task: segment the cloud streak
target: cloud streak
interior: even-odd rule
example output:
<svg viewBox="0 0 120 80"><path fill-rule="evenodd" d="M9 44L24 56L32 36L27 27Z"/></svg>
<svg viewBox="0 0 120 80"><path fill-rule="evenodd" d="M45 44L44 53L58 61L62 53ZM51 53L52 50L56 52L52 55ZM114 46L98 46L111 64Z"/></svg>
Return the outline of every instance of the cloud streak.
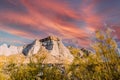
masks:
<svg viewBox="0 0 120 80"><path fill-rule="evenodd" d="M110 12L111 12L110 9L109 9L104 12L97 13L100 11L96 9L101 9L103 2L104 1L96 0L90 0L92 1L86 0L80 0L80 2L76 0L77 1L72 0L70 1L74 3L73 4L69 3L71 2L66 0L65 1L57 0L22 0L14 1L6 0L6 4L16 5L13 7L20 7L25 9L22 11L16 10L10 9L12 10L4 9L0 10L0 23L3 25L0 25L0 29L4 31L8 32L15 35L25 37L31 39L44 37L50 34L54 34L64 39L76 39L79 41L78 43L83 46L87 47L90 42L89 37L90 39L91 34L89 34L100 28L102 28L98 26L102 24L106 21L108 21L105 16L109 16L109 18L113 16L110 15L114 13L112 13L109 15L107 15ZM76 9L72 7L72 6L76 6ZM114 7L111 9L115 11ZM117 10L119 9L118 7ZM101 6L98 6L99 5Z"/></svg>

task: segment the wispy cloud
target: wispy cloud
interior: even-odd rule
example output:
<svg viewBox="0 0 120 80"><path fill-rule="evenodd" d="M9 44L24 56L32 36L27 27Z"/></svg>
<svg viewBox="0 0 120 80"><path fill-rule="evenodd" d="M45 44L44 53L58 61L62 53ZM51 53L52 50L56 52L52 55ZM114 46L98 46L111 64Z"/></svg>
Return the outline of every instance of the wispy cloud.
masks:
<svg viewBox="0 0 120 80"><path fill-rule="evenodd" d="M22 36L31 39L38 38L46 36L50 34L53 34L58 35L58 36L63 38L64 39L78 39L80 45L87 46L90 42L89 37L90 39L91 34L89 34L93 32L97 29L101 28L101 26L100 25L107 21L109 21L106 16L113 17L110 15L113 14L110 9L107 8L107 10L103 12L98 12L100 11L102 6L105 6L103 2L103 0L90 0L92 1L86 0L79 0L81 1L73 0L69 1L65 0L66 1L56 0L33 0L20 0L16 1L6 0L7 4L15 5L15 7L20 7L24 10L22 11L16 10L10 9L12 10L4 9L0 10L0 22L2 25L1 27L0 25L0 29L15 35ZM116 11L116 7L112 7L112 11ZM71 7L73 6L76 6L76 8ZM15 25L14 27L11 25ZM111 14L107 14L110 13L112 13ZM70 3L73 2L72 4ZM117 10L119 9L118 7ZM110 6L112 6L111 4ZM78 4L75 4L76 3Z"/></svg>

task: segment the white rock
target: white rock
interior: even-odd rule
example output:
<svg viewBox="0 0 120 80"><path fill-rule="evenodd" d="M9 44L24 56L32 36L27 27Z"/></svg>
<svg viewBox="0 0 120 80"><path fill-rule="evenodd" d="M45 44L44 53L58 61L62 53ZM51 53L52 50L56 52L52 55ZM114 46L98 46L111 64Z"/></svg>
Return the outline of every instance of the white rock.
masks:
<svg viewBox="0 0 120 80"><path fill-rule="evenodd" d="M4 44L0 46L0 55L4 55L8 56L10 54L7 44Z"/></svg>
<svg viewBox="0 0 120 80"><path fill-rule="evenodd" d="M34 54L38 53L38 52L40 49L42 44L41 44L39 40L35 40L32 44L27 45L23 50L23 52L24 54L29 56Z"/></svg>
<svg viewBox="0 0 120 80"><path fill-rule="evenodd" d="M9 46L9 47L5 44L1 45L0 48L0 55L4 55L9 56L9 55L18 54L22 53L27 56L31 56L38 53L41 49L42 50L43 47L45 49L43 49L44 51L39 54L47 53L48 54L45 61L43 62L48 63L46 62L51 63L62 63L67 61L68 62L72 62L74 58L72 54L70 52L64 45L60 39L54 36L50 36L48 37L40 40L36 40L32 43L25 46L18 47L16 46Z"/></svg>
<svg viewBox="0 0 120 80"><path fill-rule="evenodd" d="M46 47L47 50L48 50L48 52L51 54L51 56L55 58L53 63L57 61L58 63L64 62L64 61L67 61L67 62L72 62L74 58L73 56L70 52L64 45L61 40L56 37L53 36L48 37L48 39L46 38L45 40L42 40L43 41L42 43L43 43L44 46ZM49 38L52 37L51 41ZM52 61L52 60L51 60ZM52 63L52 62L51 63Z"/></svg>
<svg viewBox="0 0 120 80"><path fill-rule="evenodd" d="M11 46L11 44L8 48L7 44L4 44L0 46L0 55L10 56L8 55L10 55L22 53L22 47L21 50L16 46Z"/></svg>

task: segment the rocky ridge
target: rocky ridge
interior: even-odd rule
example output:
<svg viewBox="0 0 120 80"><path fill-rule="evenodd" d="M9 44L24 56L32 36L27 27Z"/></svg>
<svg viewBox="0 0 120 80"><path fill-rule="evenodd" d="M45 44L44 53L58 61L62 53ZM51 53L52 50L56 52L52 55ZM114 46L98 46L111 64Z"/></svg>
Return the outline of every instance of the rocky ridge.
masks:
<svg viewBox="0 0 120 80"><path fill-rule="evenodd" d="M43 62L46 63L61 63L68 62L72 62L74 58L73 56L68 49L67 49L59 38L55 36L49 36L49 37L42 39L38 40L38 39L34 41L30 44L23 46L19 47L15 46L8 46L5 44L1 45L0 48L0 55L11 56L9 55L20 54L24 54L26 56L32 56L39 53L39 55L43 55L43 52L40 52L41 50L45 52L46 53L46 57Z"/></svg>

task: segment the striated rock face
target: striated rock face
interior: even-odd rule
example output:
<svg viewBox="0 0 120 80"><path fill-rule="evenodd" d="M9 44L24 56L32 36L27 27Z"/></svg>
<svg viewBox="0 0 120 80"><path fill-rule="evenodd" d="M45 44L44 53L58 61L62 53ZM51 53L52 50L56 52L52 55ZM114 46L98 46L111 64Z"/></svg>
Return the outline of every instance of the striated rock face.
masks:
<svg viewBox="0 0 120 80"><path fill-rule="evenodd" d="M35 54L36 54L40 53L38 54L42 56L43 55L45 55L42 53L47 53L45 54L46 56L43 62L46 63L61 63L68 62L68 63L73 61L74 57L73 56L68 49L67 49L59 38L55 36L50 36L48 37L40 40L36 40L30 44L26 45L22 47L10 46L9 47L5 44L4 43L1 47L0 45L0 55L7 55L18 54L22 53L26 56L31 56Z"/></svg>

